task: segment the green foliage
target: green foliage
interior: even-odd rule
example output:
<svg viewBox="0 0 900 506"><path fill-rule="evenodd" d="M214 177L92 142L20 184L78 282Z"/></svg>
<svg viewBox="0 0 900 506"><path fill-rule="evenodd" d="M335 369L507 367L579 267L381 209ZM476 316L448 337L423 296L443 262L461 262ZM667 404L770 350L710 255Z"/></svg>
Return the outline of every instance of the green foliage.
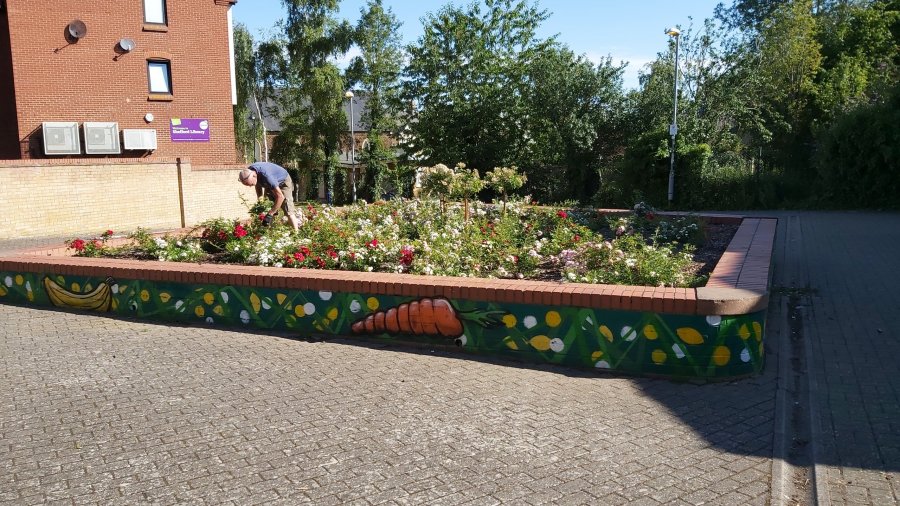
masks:
<svg viewBox="0 0 900 506"><path fill-rule="evenodd" d="M638 193L656 206L668 206L669 126L677 100L678 118L675 175L675 206L684 209L743 209L757 207L888 206L889 198L847 198L841 195L849 180L890 187L889 169L896 164L892 150L868 143L864 154L837 138L866 130L869 139L890 142L896 137L897 123L883 123L884 107L900 77L900 14L897 0L811 1L736 0L717 9L715 18L687 26L641 73L639 89L624 94L621 86L622 67L607 57L595 64L553 40L537 37L541 25L551 14L528 0L478 0L466 6L448 5L424 18L423 36L403 50L397 33L399 22L381 0L368 0L355 27L336 19L338 0L283 0L287 11L283 38L256 44L254 59L247 56L254 44L242 31L235 37L240 61L252 60L256 65L239 64L239 88L251 90L247 76L257 75L259 97L280 87L283 131L272 155L286 166L322 177L337 203L349 198L336 156L347 125L341 106L348 81L366 94L369 138L359 157L367 168L359 195L375 199L387 194L408 195L414 167L461 159L479 168L517 166L528 176L524 190L542 202L589 201L604 207L628 206ZM332 61L354 42L361 49L343 77ZM245 113L234 110L238 143L249 145ZM398 139L406 163L398 163L382 136ZM445 201L451 196L451 177L443 189L431 188L432 194ZM861 117L883 126L883 132L872 133L862 126ZM489 172L484 182L499 194L510 191L491 185ZM823 154L841 161L840 168L824 161ZM679 96L672 96L676 75Z"/></svg>
<svg viewBox="0 0 900 506"><path fill-rule="evenodd" d="M443 164L438 164L434 166L425 168L422 172L421 181L424 194L442 201L449 199L451 195L454 176L454 171Z"/></svg>
<svg viewBox="0 0 900 506"><path fill-rule="evenodd" d="M527 142L524 127L529 110L524 99L524 88L527 84L527 62L548 43L537 38L535 31L548 14L525 1L503 0L485 0L464 8L450 5L426 16L423 36L408 48L410 60L405 72L404 98L417 104L408 118L404 149L419 158L421 164L433 164L443 160L464 160L476 167L490 167L503 165L513 160Z"/></svg>
<svg viewBox="0 0 900 506"><path fill-rule="evenodd" d="M615 154L623 139L619 118L622 101L622 74L624 66L613 65L609 56L596 65L584 56L577 56L567 48L555 45L538 50L526 68L529 86L525 87L525 102L530 112L526 117L526 131L530 141L513 161L523 166L530 175L532 194L542 201L554 201L572 198L584 202L596 192L600 185L600 161Z"/></svg>
<svg viewBox="0 0 900 506"><path fill-rule="evenodd" d="M329 193L334 196L338 153L341 139L347 129L347 119L342 109L345 87L343 76L331 59L345 53L350 46L353 30L347 22L338 22L335 18L338 8L337 0L282 0L288 14L284 23L284 38L272 41L267 52L269 65L263 75L268 86L279 88L282 131L273 147L272 158L300 172L320 171L325 173Z"/></svg>
<svg viewBox="0 0 900 506"><path fill-rule="evenodd" d="M366 107L362 112L362 124L368 131L368 141L359 158L365 167L365 179L360 189L360 195L375 200L381 198L390 182L389 166L397 162L393 151L387 149L382 138L382 134L394 134L398 131L400 107L400 76L405 56L399 34L400 25L390 8L384 9L381 0L368 0L365 8L361 9L361 17L355 29L353 38L361 54L352 60L346 72L350 84L358 83L366 99Z"/></svg>
<svg viewBox="0 0 900 506"><path fill-rule="evenodd" d="M256 59L253 39L246 27L239 23L234 26L234 41L235 73L237 85L237 104L233 106L233 112L236 146L246 162L253 161L254 144L261 134L258 125L251 124L248 119L251 114L248 103L255 93L260 80L257 71Z"/></svg>
<svg viewBox="0 0 900 506"><path fill-rule="evenodd" d="M202 232L170 237L152 237L142 230L133 234L135 255L167 261L214 261L306 269L335 269L475 277L552 279L584 281L604 267L596 264L596 255L587 245L605 244L601 235L575 220L566 210L533 207L518 201L509 202L505 214L495 206L479 206L468 220L460 206L431 200L395 200L369 205L362 201L341 211L329 206L308 205L301 211L299 233L287 226L278 224L266 227L256 216L247 221L216 219L201 223ZM635 281L643 280L654 285L667 284L678 276L668 274L670 269L684 269L683 255L690 250L653 246L653 238L637 236L635 245L631 236L607 241L614 249L629 253L621 258L622 267L630 270L619 278ZM639 261L639 268L629 265L631 257ZM637 242L648 242L648 247L638 247ZM668 252L672 258L662 258Z"/></svg>
<svg viewBox="0 0 900 506"><path fill-rule="evenodd" d="M99 257L110 253L110 248L106 246L107 241L113 234L113 230L108 230L97 236L86 240L79 238L72 239L65 242L67 249L71 249L75 250L75 256L86 257Z"/></svg>
<svg viewBox="0 0 900 506"><path fill-rule="evenodd" d="M900 86L896 86L891 97L886 103L862 106L839 118L832 127L822 133L819 139L819 148L815 160L820 178L817 186L820 203L828 207L847 208L900 208L900 149Z"/></svg>
<svg viewBox="0 0 900 506"><path fill-rule="evenodd" d="M360 189L360 196L372 201L379 199L388 192L388 187L394 187L389 191L396 193L396 188L403 188L396 184L392 176L391 165L396 163L396 159L392 151L385 147L382 137L377 131L371 130L368 134L368 141L358 155L358 159L365 168L365 177Z"/></svg>
<svg viewBox="0 0 900 506"><path fill-rule="evenodd" d="M595 283L655 286L684 286L693 283L684 275L684 270L691 261L692 247L688 246L681 249L671 245L657 245L647 244L640 236L627 235L613 242L586 242L576 250L564 253L565 265L563 269L568 279L572 281Z"/></svg>
<svg viewBox="0 0 900 506"><path fill-rule="evenodd" d="M479 193L484 187L484 183L481 179L476 169L467 169L464 163L458 163L453 173L450 188L450 196L458 199L467 200L471 199Z"/></svg>
<svg viewBox="0 0 900 506"><path fill-rule="evenodd" d="M510 194L521 188L527 181L527 176L519 171L517 167L514 166L510 167L496 167L485 175L485 183L487 187L491 188L502 195L504 203Z"/></svg>
<svg viewBox="0 0 900 506"><path fill-rule="evenodd" d="M396 130L399 104L400 88L399 80L405 55L403 49L399 33L400 23L390 8L385 9L382 4L382 0L368 0L365 8L361 9L361 17L354 31L353 40L360 49L361 54L352 60L347 70L347 76L350 83L359 83L366 96L366 108L362 116L362 123L372 132L390 132Z"/></svg>

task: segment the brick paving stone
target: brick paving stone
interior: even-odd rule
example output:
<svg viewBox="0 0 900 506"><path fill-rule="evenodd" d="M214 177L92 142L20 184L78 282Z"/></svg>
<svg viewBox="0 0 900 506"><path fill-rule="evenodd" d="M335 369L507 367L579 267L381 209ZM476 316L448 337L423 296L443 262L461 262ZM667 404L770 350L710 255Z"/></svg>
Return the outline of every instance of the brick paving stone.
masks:
<svg viewBox="0 0 900 506"><path fill-rule="evenodd" d="M900 274L896 253L900 247L900 213L844 213L776 212L779 221L775 255L775 285L799 291L804 339L810 339L816 384L813 400L819 418L814 421L814 440L819 453L819 463L828 482L823 484L832 504L900 504L896 486L886 495L884 474L900 471L900 454L891 450L900 447L900 432L884 420L896 420L900 402L900 375L896 374L896 357L900 355L900 289Z"/></svg>
<svg viewBox="0 0 900 506"><path fill-rule="evenodd" d="M277 336L200 327L173 326L11 306L0 306L0 382L7 386L0 393L0 479L11 476L0 499L9 504L77 498L78 502L184 502L253 504L265 500L285 502L455 504L549 503L566 504L628 503L626 493L649 504L686 498L689 492L672 486L690 480L707 487L727 479L765 495L770 476L746 474L771 456L771 448L740 440L743 420L773 417L774 368L759 377L732 384L687 385L657 380L604 377L569 370L480 361L419 349L371 347L355 341L306 342ZM686 401L701 417L680 409ZM705 429L711 418L717 421L715 431ZM730 444L728 450L718 449L713 441ZM705 488L705 497L717 497L713 490ZM719 482L697 479L712 474ZM80 482L88 489L66 488Z"/></svg>

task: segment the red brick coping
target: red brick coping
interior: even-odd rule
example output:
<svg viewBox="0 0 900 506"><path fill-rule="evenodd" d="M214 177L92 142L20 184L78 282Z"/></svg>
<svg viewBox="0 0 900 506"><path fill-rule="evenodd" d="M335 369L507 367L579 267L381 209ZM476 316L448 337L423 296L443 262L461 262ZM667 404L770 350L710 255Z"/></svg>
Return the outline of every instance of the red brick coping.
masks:
<svg viewBox="0 0 900 506"><path fill-rule="evenodd" d="M672 288L433 276L324 270L303 270L269 267L187 263L75 257L64 246L24 250L0 259L0 271L41 272L90 277L110 276L123 279L139 279L200 285L210 284L259 287L292 290L315 290L415 297L442 296L452 300L465 299L489 302L568 306L678 314L717 315L738 315L764 310L768 302L768 282L777 220L769 218L746 218L724 215L703 215L703 219L710 223L741 223L727 249L713 271L706 286L698 288Z"/></svg>

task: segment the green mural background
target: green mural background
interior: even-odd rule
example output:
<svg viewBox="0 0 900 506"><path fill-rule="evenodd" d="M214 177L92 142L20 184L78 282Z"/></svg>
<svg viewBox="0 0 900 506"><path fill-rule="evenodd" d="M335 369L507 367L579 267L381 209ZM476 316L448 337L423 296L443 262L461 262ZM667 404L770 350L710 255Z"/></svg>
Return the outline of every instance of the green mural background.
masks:
<svg viewBox="0 0 900 506"><path fill-rule="evenodd" d="M186 323L200 323L242 328L288 330L301 336L320 335L359 336L369 340L440 345L456 345L467 352L532 362L608 370L622 373L684 378L733 378L761 372L765 357L763 343L765 311L738 316L704 316L517 304L498 304L472 301L299 290L295 291L215 285L203 286L176 283L7 272L0 272L0 303L54 306L73 310L106 312L129 317ZM386 331L399 325L401 331L393 333Z"/></svg>

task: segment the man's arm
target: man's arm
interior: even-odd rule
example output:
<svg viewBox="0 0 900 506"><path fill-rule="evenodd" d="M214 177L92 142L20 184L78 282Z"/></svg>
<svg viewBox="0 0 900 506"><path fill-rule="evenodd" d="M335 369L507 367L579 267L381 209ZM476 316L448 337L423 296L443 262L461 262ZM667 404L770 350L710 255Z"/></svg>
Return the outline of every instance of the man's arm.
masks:
<svg viewBox="0 0 900 506"><path fill-rule="evenodd" d="M272 189L272 193L275 198L275 202L272 208L268 213L274 216L278 211L281 207L284 202L285 197L280 187L277 186Z"/></svg>

